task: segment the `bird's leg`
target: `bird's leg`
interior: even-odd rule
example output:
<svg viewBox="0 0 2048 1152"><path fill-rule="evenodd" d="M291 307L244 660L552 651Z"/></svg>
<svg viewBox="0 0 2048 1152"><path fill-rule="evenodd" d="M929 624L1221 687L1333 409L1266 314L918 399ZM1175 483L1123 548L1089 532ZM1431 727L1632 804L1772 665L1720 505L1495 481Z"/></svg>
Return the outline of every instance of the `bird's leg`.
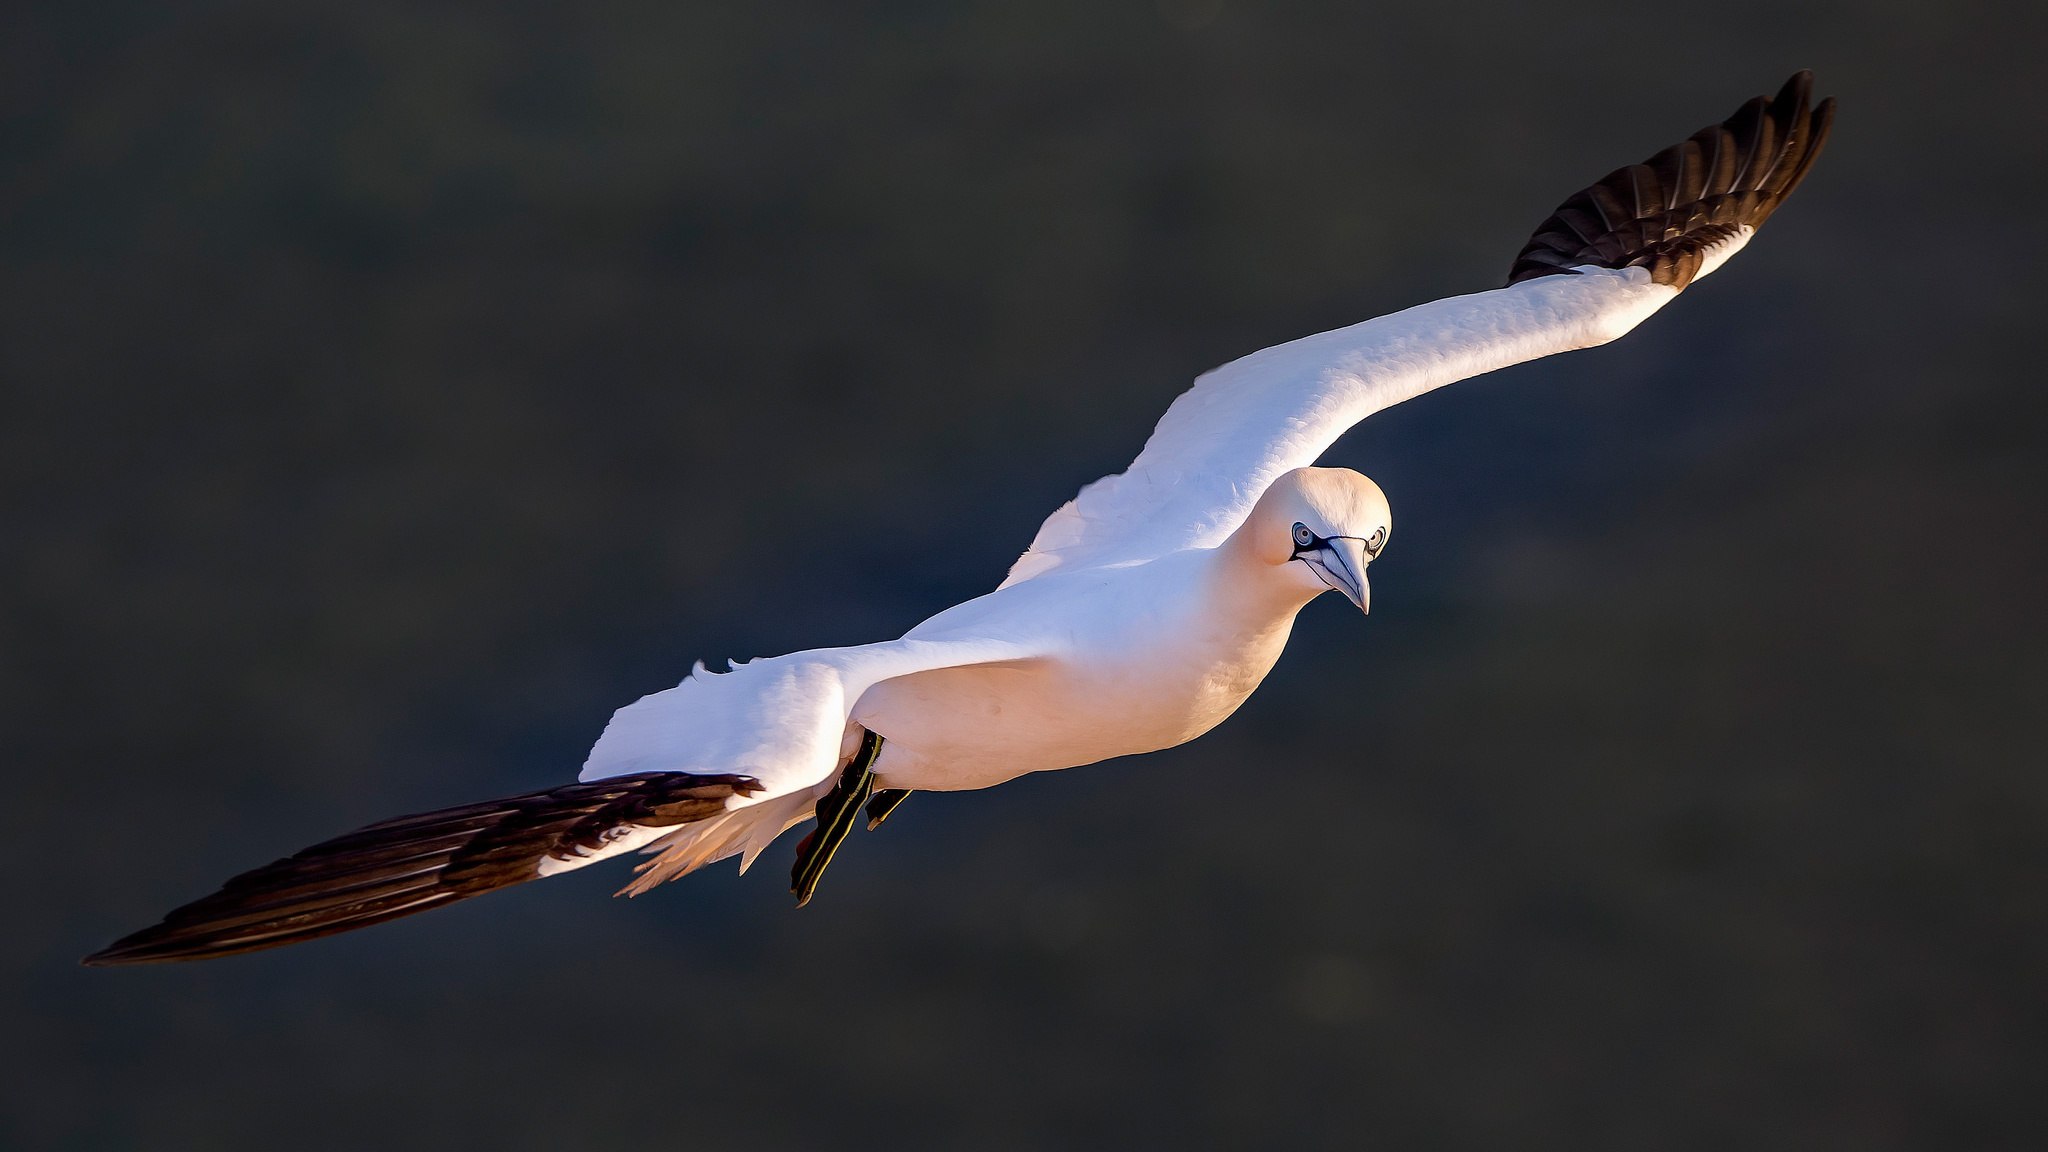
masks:
<svg viewBox="0 0 2048 1152"><path fill-rule="evenodd" d="M860 745L833 789L818 801L816 808L817 827L798 844L798 856L792 871L792 891L800 908L808 903L837 849L851 831L856 815L871 793L874 780L873 766L883 745L882 737L871 731L863 731Z"/></svg>
<svg viewBox="0 0 2048 1152"><path fill-rule="evenodd" d="M880 789L874 791L866 809L867 821L867 829L871 831L879 827L909 796L912 790L904 789Z"/></svg>

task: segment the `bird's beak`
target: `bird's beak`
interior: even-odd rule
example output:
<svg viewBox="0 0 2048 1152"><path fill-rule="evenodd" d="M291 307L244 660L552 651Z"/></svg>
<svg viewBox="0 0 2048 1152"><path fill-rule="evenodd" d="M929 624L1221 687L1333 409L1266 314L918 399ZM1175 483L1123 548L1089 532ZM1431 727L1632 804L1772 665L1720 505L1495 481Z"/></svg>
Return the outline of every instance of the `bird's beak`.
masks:
<svg viewBox="0 0 2048 1152"><path fill-rule="evenodd" d="M1342 593L1363 612L1369 613L1369 590L1365 576L1368 560L1362 540L1346 537L1335 537L1325 540L1323 547L1299 557L1332 588Z"/></svg>

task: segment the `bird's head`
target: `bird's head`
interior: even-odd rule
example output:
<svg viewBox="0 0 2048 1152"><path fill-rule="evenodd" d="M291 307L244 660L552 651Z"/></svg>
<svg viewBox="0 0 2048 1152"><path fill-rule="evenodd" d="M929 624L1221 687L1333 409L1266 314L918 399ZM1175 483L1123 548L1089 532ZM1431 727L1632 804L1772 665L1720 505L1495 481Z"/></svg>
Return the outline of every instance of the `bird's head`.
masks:
<svg viewBox="0 0 2048 1152"><path fill-rule="evenodd" d="M1340 592L1363 611L1370 611L1366 568L1385 546L1391 529L1391 511L1384 494L1374 482L1356 471L1340 468L1299 468L1280 475L1261 497L1245 524L1253 551L1259 560L1280 569L1280 576L1295 583L1310 597L1328 589Z"/></svg>

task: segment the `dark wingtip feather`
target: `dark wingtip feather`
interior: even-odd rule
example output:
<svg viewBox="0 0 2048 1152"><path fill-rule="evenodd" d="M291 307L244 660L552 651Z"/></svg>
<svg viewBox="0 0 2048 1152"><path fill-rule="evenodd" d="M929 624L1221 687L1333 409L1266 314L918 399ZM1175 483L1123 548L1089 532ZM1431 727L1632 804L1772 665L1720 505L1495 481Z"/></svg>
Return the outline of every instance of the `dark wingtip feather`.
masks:
<svg viewBox="0 0 2048 1152"><path fill-rule="evenodd" d="M1538 227L1511 267L1508 283L1568 272L1578 266L1647 268L1654 281L1682 289L1697 275L1706 251L1742 227L1758 228L1802 182L1823 147L1832 124L1835 105L1831 97L1810 108L1813 75L1804 69L1788 79L1774 98L1754 97L1723 122L1702 129L1685 142L1659 152L1644 164L1623 167L1573 196Z"/></svg>
<svg viewBox="0 0 2048 1152"><path fill-rule="evenodd" d="M759 791L760 783L750 776L645 773L577 784L385 821L310 847L294 855L229 879L218 892L169 912L159 924L138 931L81 960L84 966L101 967L203 959L282 946L380 923L537 878L544 859L569 859L602 846L608 835L619 828L682 825L721 812L728 798Z"/></svg>

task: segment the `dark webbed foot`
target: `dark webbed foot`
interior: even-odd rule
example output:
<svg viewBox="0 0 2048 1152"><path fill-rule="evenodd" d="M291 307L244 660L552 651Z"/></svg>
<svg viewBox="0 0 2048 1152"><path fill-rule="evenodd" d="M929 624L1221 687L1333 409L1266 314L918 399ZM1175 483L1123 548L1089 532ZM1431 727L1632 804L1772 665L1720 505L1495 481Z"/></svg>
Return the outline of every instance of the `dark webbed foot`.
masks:
<svg viewBox="0 0 2048 1152"><path fill-rule="evenodd" d="M912 790L902 789L881 789L874 791L866 809L867 829L872 830L879 828L882 824L911 794Z"/></svg>
<svg viewBox="0 0 2048 1152"><path fill-rule="evenodd" d="M864 732L859 747L832 790L818 801L816 808L817 827L799 843L796 861L792 871L792 891L800 908L808 903L838 848L852 830L856 815L871 793L874 780L873 766L882 747L882 738L874 732Z"/></svg>

